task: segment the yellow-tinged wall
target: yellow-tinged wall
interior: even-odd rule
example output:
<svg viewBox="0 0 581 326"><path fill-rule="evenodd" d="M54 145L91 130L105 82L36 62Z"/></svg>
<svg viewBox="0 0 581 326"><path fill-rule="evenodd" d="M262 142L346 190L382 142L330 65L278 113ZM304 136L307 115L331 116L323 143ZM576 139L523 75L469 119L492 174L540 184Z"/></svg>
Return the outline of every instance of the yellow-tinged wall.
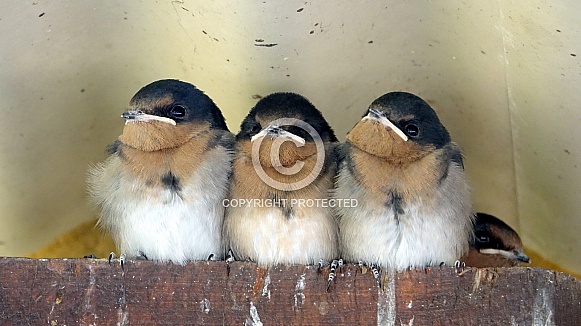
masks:
<svg viewBox="0 0 581 326"><path fill-rule="evenodd" d="M321 109L342 139L373 99L390 90L406 90L419 94L433 105L453 137L465 150L466 170L473 189L475 210L496 214L519 231L527 247L569 271L581 272L581 224L578 216L581 209L581 173L579 167L581 133L576 132L581 116L578 103L581 99L581 2L570 0L542 1L371 1L349 2L323 1L188 1L118 2L64 1L5 2L0 10L0 107L2 114L0 126L0 255L24 255L50 243L54 238L95 217L86 201L84 180L87 166L103 160L105 146L116 138L124 123L119 117L131 96L142 86L159 78L177 78L192 82L208 93L222 109L232 130L237 132L239 123L256 100L254 95L264 95L274 91L294 91L304 94ZM260 47L258 43L274 43L273 47Z"/></svg>

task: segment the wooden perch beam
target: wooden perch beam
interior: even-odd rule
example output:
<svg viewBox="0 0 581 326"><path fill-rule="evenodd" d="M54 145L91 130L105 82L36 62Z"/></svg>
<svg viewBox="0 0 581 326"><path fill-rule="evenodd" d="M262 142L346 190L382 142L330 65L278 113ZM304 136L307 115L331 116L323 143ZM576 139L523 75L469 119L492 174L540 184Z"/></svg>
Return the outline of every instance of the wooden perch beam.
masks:
<svg viewBox="0 0 581 326"><path fill-rule="evenodd" d="M305 325L319 324L336 325L516 325L577 325L581 319L581 282L567 274L536 268L467 269L461 276L450 266L398 273L384 273L381 278L382 289L369 271L364 273L355 265L346 265L339 272L329 292L325 292L328 269L318 273L316 266L278 266L266 269L249 262L234 262L228 267L225 262L197 262L182 266L144 261L128 261L123 272L118 263L86 259L44 259L0 258L0 325L111 325L144 324L173 325L199 324L216 325L271 325L282 324Z"/></svg>

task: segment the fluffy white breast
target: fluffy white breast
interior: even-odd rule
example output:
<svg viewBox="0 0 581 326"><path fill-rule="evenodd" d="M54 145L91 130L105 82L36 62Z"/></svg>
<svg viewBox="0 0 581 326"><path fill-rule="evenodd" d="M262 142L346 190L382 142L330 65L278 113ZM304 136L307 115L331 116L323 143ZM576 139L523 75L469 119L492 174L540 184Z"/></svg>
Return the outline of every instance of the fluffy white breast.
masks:
<svg viewBox="0 0 581 326"><path fill-rule="evenodd" d="M338 254L338 230L330 208L319 207L303 208L294 208L292 216L286 217L280 208L248 207L229 207L226 214L225 235L229 240L229 244L239 259L249 259L263 265L288 264L314 264L321 259L330 260L337 258Z"/></svg>
<svg viewBox="0 0 581 326"><path fill-rule="evenodd" d="M336 211L339 217L340 239L343 258L354 262L361 261L378 263L381 267L399 270L436 265L441 263L452 264L467 251L472 228L472 216L469 190L461 168L452 163L447 176L437 188L436 198L428 201L418 198L404 202L402 207L405 212L396 218L393 209L384 203L371 202L365 193L365 189L359 184L344 163L337 178L336 198L355 198L358 202L358 208L340 208Z"/></svg>
<svg viewBox="0 0 581 326"><path fill-rule="evenodd" d="M231 154L223 147L215 147L192 175L180 183L181 187L179 194L166 188L149 186L133 176L122 173L124 161L115 154L90 172L89 181L90 194L101 210L100 225L111 233L120 251L131 257L143 255L152 260L169 261L182 264L190 260L205 260L212 253L219 257L223 254L220 234L223 221L224 208L222 201L226 197L228 177L231 170Z"/></svg>

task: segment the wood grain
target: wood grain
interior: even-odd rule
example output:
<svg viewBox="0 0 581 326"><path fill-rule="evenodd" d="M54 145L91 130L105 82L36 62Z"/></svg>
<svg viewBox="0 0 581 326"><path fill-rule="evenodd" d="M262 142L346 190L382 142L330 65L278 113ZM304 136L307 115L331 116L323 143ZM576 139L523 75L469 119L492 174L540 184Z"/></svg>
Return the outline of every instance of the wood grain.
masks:
<svg viewBox="0 0 581 326"><path fill-rule="evenodd" d="M128 261L123 271L117 262L86 259L46 259L0 258L0 325L149 325L316 325L320 324L351 325L554 325L576 325L581 319L581 282L567 274L538 268L514 268L466 269L461 276L451 266L384 274L376 281L369 271L362 271L357 265L345 265L339 272L329 292L325 292L328 269L318 272L316 266L277 266L267 269L250 262L234 262L228 266L225 262L196 262L182 266L144 261Z"/></svg>

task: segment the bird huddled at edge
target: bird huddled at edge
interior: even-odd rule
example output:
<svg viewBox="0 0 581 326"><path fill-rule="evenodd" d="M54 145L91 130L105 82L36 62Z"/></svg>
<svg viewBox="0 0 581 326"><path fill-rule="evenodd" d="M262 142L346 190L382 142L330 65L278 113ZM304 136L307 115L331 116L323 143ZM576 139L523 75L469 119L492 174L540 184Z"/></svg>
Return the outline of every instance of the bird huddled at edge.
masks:
<svg viewBox="0 0 581 326"><path fill-rule="evenodd" d="M221 233L224 211L223 201L227 193L233 155L234 138L228 129L221 111L208 96L191 84L176 80L167 79L153 82L140 89L131 99L128 110L121 115L126 120L123 132L107 150L110 155L106 160L90 170L88 180L90 195L100 211L99 226L111 234L119 251L129 257L183 264L191 260L205 260L212 255L220 259L223 255Z"/></svg>
<svg viewBox="0 0 581 326"><path fill-rule="evenodd" d="M475 237L471 243L469 252L460 260L470 267L510 267L517 266L522 263L531 263L530 258L525 254L522 242L517 232L504 222L494 216L483 213L477 213L474 228Z"/></svg>
<svg viewBox="0 0 581 326"><path fill-rule="evenodd" d="M464 175L463 161L460 148L452 142L449 133L441 123L435 111L422 98L406 92L390 92L374 100L364 116L347 135L347 142L339 147L340 164L335 193L336 198L355 198L359 202L355 208L337 208L342 256L347 262L363 262L396 271L445 264L452 265L466 253L473 234L473 217L469 188Z"/></svg>
<svg viewBox="0 0 581 326"><path fill-rule="evenodd" d="M333 155L336 138L333 131L320 112L303 96L293 93L273 93L261 99L242 122L240 131L236 137L236 157L233 163L233 174L229 198L231 203L226 209L224 228L225 248L231 248L236 259L254 261L262 265L289 264L313 264L321 260L332 260L338 257L338 228L331 208L321 202L330 199L336 168L336 160Z"/></svg>

